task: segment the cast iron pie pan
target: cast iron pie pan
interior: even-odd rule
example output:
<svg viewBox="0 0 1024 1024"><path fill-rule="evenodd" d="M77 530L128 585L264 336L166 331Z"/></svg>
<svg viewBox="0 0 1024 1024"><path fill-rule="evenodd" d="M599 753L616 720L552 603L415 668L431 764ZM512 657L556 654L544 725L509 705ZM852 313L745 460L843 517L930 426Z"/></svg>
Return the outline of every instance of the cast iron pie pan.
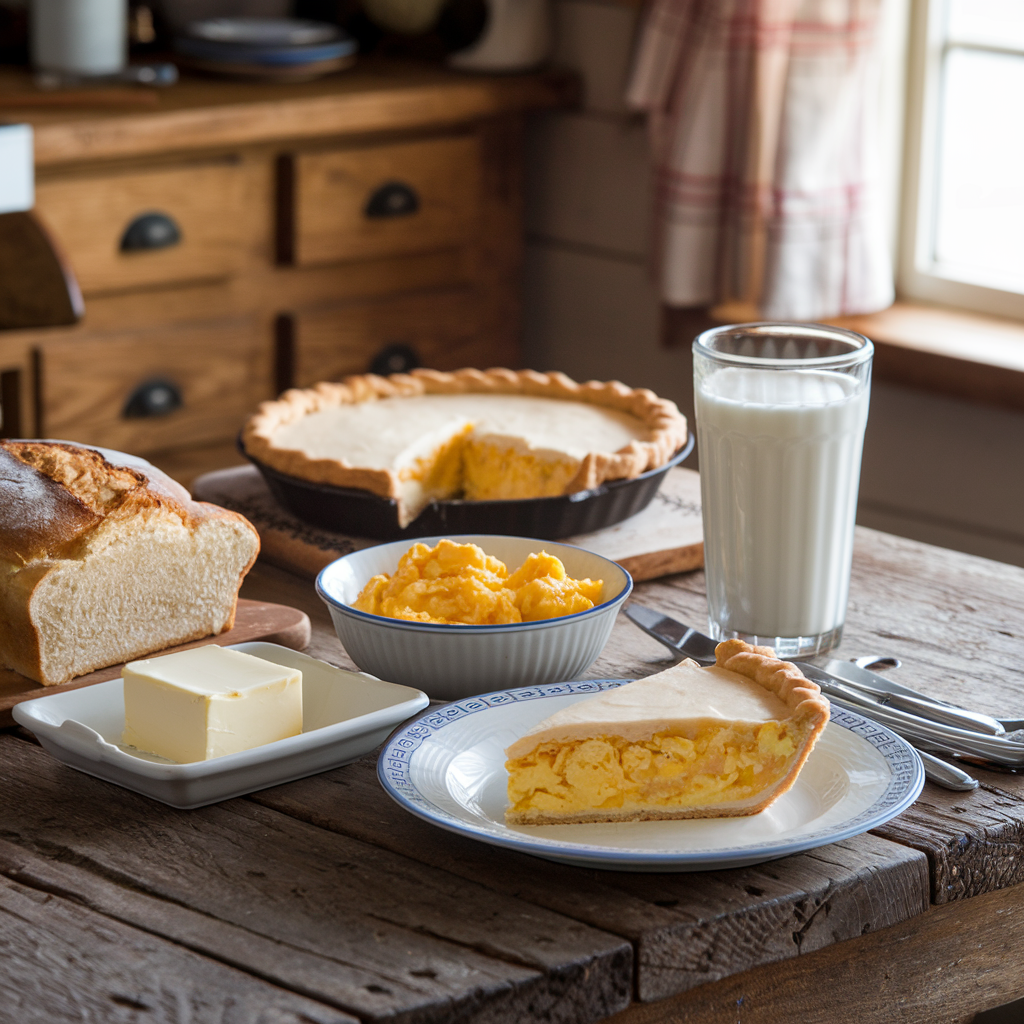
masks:
<svg viewBox="0 0 1024 1024"><path fill-rule="evenodd" d="M492 533L552 540L589 533L622 521L644 509L654 497L667 471L680 463L693 451L694 439L692 432L684 446L665 464L634 479L612 481L590 490L562 496L529 499L490 501L445 500L432 502L404 529L399 526L396 501L369 492L302 480L265 465L246 453L239 438L238 449L257 467L278 503L295 516L312 525L345 535L387 540L446 534Z"/></svg>

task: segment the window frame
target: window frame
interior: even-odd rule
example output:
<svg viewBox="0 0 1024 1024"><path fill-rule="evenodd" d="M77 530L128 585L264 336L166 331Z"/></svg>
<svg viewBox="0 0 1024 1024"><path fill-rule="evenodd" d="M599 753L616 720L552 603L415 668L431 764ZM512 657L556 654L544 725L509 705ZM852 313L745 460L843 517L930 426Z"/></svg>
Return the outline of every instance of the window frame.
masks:
<svg viewBox="0 0 1024 1024"><path fill-rule="evenodd" d="M938 158L938 127L943 65L946 46L945 32L947 0L912 0L910 15L904 162L896 286L901 298L915 299L938 305L1024 320L1024 295L974 283L952 275L932 256L934 223L930 213L936 205L937 173L926 173Z"/></svg>

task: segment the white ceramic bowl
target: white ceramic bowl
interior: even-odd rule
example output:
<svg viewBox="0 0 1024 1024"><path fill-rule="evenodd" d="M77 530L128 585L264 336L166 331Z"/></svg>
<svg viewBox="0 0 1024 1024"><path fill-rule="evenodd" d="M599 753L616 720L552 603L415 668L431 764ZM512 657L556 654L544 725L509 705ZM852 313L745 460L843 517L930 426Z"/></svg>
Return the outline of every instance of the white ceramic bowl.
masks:
<svg viewBox="0 0 1024 1024"><path fill-rule="evenodd" d="M462 543L475 543L514 570L532 553L544 550L560 559L571 577L603 580L602 602L588 611L544 621L497 625L446 625L412 622L369 614L350 607L369 579L376 574L395 572L400 557L417 541L433 547L442 537L429 537L388 543L354 552L328 565L317 578L317 591L329 608L338 636L351 658L363 670L386 680L419 688L435 699L454 700L496 689L577 679L597 658L608 639L618 611L632 590L632 577L617 563L584 549L551 541L496 535L464 535L447 538Z"/></svg>

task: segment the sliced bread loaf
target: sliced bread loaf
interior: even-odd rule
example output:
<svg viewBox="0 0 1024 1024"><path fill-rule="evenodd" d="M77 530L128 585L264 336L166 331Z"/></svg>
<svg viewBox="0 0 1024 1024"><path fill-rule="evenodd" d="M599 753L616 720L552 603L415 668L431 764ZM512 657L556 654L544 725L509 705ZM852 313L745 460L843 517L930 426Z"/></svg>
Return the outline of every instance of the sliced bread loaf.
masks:
<svg viewBox="0 0 1024 1024"><path fill-rule="evenodd" d="M213 505L193 501L185 489L145 461L63 442L0 440L0 664L47 685L59 684L81 674L229 629L233 623L239 586L259 552L259 536L246 518Z"/></svg>

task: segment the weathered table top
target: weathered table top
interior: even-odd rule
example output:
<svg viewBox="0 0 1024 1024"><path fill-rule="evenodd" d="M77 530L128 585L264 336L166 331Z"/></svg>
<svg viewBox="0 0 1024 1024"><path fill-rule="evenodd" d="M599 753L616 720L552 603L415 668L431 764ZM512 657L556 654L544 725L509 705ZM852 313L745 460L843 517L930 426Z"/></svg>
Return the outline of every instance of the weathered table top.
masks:
<svg viewBox="0 0 1024 1024"><path fill-rule="evenodd" d="M0 1021L290 1022L312 1021L481 1022L690 1021L968 1021L976 1011L1024 996L1024 776L980 772L981 789L956 795L929 785L913 808L877 832L756 867L696 874L633 874L572 868L493 848L441 831L404 813L377 784L372 758L305 780L201 810L177 811L73 771L52 760L21 731L0 733ZM839 654L889 653L905 659L899 677L927 692L994 712L1024 714L1024 570L860 529L846 636ZM303 606L314 621L313 656L350 665L309 582L260 565L245 583L244 596ZM591 677L639 677L663 667L662 649L622 617ZM638 586L637 598L693 624L706 621L703 576L693 572Z"/></svg>

